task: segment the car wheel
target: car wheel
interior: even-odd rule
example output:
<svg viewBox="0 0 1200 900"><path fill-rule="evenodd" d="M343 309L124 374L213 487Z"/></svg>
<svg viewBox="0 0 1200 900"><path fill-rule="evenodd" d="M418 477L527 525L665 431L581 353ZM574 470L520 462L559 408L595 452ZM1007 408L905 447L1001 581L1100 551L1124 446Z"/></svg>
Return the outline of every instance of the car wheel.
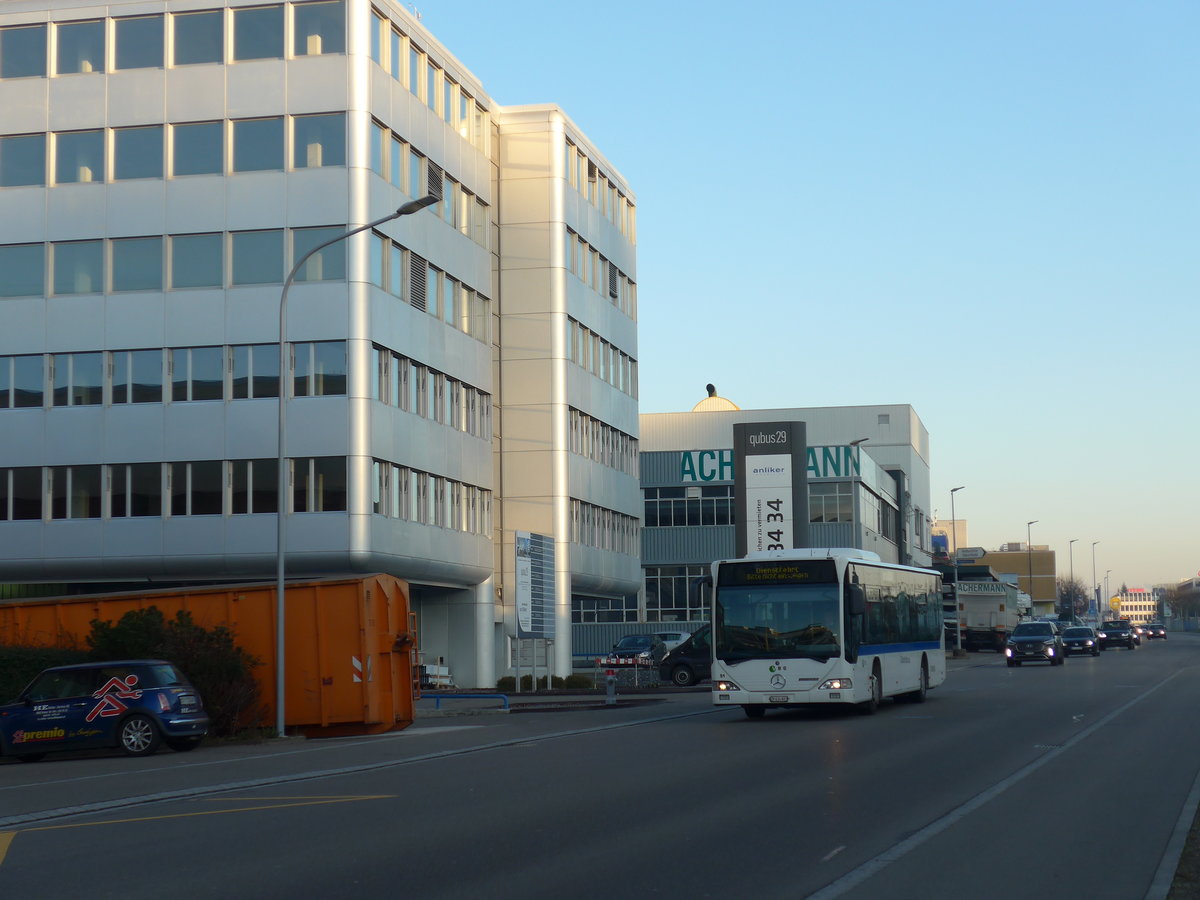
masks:
<svg viewBox="0 0 1200 900"><path fill-rule="evenodd" d="M173 739L169 738L165 739L166 745L172 750L178 752L187 752L196 749L202 742L202 737L190 737L188 738L179 738Z"/></svg>
<svg viewBox="0 0 1200 900"><path fill-rule="evenodd" d="M1017 664L1016 660L1011 659L1007 659L1006 662L1008 667L1015 667Z"/></svg>
<svg viewBox="0 0 1200 900"><path fill-rule="evenodd" d="M20 754L15 757L19 762L26 763L31 763L39 761L44 758L45 754L43 753L35 753L31 754Z"/></svg>
<svg viewBox="0 0 1200 900"><path fill-rule="evenodd" d="M765 713L765 707L754 705L743 705L742 707L743 711L748 718L755 719L762 718Z"/></svg>
<svg viewBox="0 0 1200 900"><path fill-rule="evenodd" d="M1093 649L1092 652L1092 656L1098 656L1100 651L1099 649Z"/></svg>
<svg viewBox="0 0 1200 900"><path fill-rule="evenodd" d="M118 744L124 753L131 756L145 756L153 754L158 749L160 738L156 725L148 716L136 714L129 717L122 722L118 731Z"/></svg>
<svg viewBox="0 0 1200 900"><path fill-rule="evenodd" d="M671 682L677 686L686 687L695 684L697 680L694 673L690 667L686 665L678 665L671 671Z"/></svg>

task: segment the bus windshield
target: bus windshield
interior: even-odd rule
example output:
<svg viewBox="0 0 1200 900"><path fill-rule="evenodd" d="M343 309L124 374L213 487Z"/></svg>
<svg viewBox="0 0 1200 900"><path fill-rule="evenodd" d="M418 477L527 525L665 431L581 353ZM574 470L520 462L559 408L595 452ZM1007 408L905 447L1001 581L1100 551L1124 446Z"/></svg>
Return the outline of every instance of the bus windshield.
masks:
<svg viewBox="0 0 1200 900"><path fill-rule="evenodd" d="M715 656L726 663L765 658L809 658L826 661L841 654L840 604L837 584L786 584L720 587L715 600Z"/></svg>

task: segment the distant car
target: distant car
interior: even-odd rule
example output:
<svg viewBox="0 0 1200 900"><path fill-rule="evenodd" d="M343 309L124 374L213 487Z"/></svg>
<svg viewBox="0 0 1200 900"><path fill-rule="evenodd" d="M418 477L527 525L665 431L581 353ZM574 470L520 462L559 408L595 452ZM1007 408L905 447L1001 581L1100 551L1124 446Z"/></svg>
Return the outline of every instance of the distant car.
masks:
<svg viewBox="0 0 1200 900"><path fill-rule="evenodd" d="M1143 639L1148 639L1145 625L1139 624L1134 624L1132 627L1136 635L1139 645Z"/></svg>
<svg viewBox="0 0 1200 900"><path fill-rule="evenodd" d="M662 640L667 650L669 651L680 645L690 637L692 633L685 631L662 631L655 632L655 636Z"/></svg>
<svg viewBox="0 0 1200 900"><path fill-rule="evenodd" d="M623 636L613 648L608 655L612 659L634 661L648 665L658 665L667 652L664 642L654 634L635 634Z"/></svg>
<svg viewBox="0 0 1200 900"><path fill-rule="evenodd" d="M1100 641L1100 648L1104 650L1110 647L1123 646L1130 650L1136 649L1140 642L1137 637L1130 622L1126 620L1110 620L1102 622L1097 634Z"/></svg>
<svg viewBox="0 0 1200 900"><path fill-rule="evenodd" d="M1005 652L1008 667L1020 666L1024 662L1047 661L1051 666L1062 665L1065 661L1066 655L1061 636L1054 622L1040 621L1017 623L1006 644Z"/></svg>
<svg viewBox="0 0 1200 900"><path fill-rule="evenodd" d="M54 667L42 671L13 702L0 707L0 754L28 762L39 760L48 752L115 747L132 756L152 755L162 743L177 751L190 751L200 744L210 725L200 695L176 666L164 660L125 660Z"/></svg>
<svg viewBox="0 0 1200 900"><path fill-rule="evenodd" d="M1165 626L1160 623L1150 623L1145 626L1147 639L1158 639L1167 640L1167 632Z"/></svg>
<svg viewBox="0 0 1200 900"><path fill-rule="evenodd" d="M1094 630L1086 626L1069 626L1062 631L1062 640L1065 654L1069 656L1076 653L1098 656L1100 652L1099 640Z"/></svg>
<svg viewBox="0 0 1200 900"><path fill-rule="evenodd" d="M659 669L661 679L680 687L686 687L711 678L711 645L709 640L710 626L705 624L678 646L668 651L661 661Z"/></svg>

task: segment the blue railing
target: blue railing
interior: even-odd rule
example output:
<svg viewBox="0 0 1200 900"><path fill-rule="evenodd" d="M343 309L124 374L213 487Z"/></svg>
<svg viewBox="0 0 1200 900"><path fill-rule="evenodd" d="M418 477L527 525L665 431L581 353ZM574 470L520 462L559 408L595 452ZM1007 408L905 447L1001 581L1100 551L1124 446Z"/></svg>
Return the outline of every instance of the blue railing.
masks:
<svg viewBox="0 0 1200 900"><path fill-rule="evenodd" d="M509 698L507 694L489 693L455 693L446 695L438 694L434 694L435 706L435 710L440 710L441 701L444 699L500 699L502 702L502 709L509 710ZM426 699L429 695L423 695L422 699Z"/></svg>

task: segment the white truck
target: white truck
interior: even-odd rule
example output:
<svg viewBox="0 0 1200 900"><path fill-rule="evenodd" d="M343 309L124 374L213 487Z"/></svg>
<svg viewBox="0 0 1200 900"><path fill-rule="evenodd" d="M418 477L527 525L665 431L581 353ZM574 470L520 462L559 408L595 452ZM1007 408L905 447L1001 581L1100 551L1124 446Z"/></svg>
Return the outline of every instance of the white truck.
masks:
<svg viewBox="0 0 1200 900"><path fill-rule="evenodd" d="M964 650L992 649L1002 653L1007 640L1023 613L1018 601L1017 590L1014 585L997 581L961 581L956 584L956 596L962 633L962 645Z"/></svg>

